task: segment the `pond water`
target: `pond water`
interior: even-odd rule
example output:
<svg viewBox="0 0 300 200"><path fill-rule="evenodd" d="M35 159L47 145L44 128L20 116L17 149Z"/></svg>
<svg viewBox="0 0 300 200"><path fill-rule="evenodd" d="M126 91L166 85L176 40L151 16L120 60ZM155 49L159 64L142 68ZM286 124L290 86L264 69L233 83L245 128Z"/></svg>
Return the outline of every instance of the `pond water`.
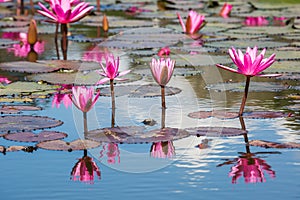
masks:
<svg viewBox="0 0 300 200"><path fill-rule="evenodd" d="M1 199L99 199L222 199L299 199L300 160L299 141L300 137L299 104L299 47L299 3L290 1L286 5L281 1L273 5L253 2L258 9L250 9L248 3L233 2L233 10L229 18L223 18L217 15L223 3L218 6L206 9L207 1L198 1L167 3L161 5L157 2L131 1L115 4L111 1L101 1L101 12L83 19L69 28L68 61L77 61L65 66L80 65L75 71L63 69L58 72L41 72L41 66L34 72L28 72L36 66L30 64L28 55L22 56L18 48L9 42L20 44L17 38L9 38L8 42L1 40L0 57L0 76L10 79L11 83L0 83L0 105L2 105L0 127L1 174L0 191ZM100 69L100 65L86 60L87 53L108 51L120 57L120 71L131 70L127 81L115 83L116 100L115 119L115 126L127 131L127 136L115 134L102 138L95 138L100 142L98 146L87 150L49 150L37 147L37 142L23 142L5 139L6 135L12 134L19 123L26 123L21 119L8 122L4 120L8 116L41 116L62 121L61 125L49 127L51 122L37 122L46 129L37 128L30 131L36 134L46 131L62 132L68 135L63 141L70 142L80 139L90 139L88 133L84 133L82 112L63 99L60 103L53 103L60 93L67 94L71 88L61 89L60 85L94 83L101 78L95 71L95 66ZM250 89L245 109L245 117L241 119L237 117L226 117L224 113L238 112L243 95L245 76L231 73L217 68L214 64L221 63L228 66L233 64L226 51L233 45L244 51L248 46L256 45L261 49L267 46L267 57L275 52L278 60L266 71L272 73L282 73L283 77L273 78L252 77L250 85ZM167 85L174 94L166 96L165 125L175 131L174 137L166 137L160 142L148 131L161 129L162 113L160 91L151 75L149 64L160 48L169 46L171 51L170 57L176 61L174 74ZM100 96L95 105L87 114L87 125L89 130L97 130L111 127L112 111L109 84L95 86L100 90ZM197 11L206 15L207 25L199 31L203 34L202 39L193 39L183 34L176 16L176 10L186 16L190 7L198 8ZM38 22L39 39L45 43L36 62L57 60L54 38L55 25L50 25L37 13L34 17ZM85 156L93 159L84 161L96 164L101 175L94 174L93 180L85 181L71 175L78 161ZM244 21L246 16L266 16L269 21L272 16L285 16L284 23L295 16L294 27L287 23L280 26L272 24L257 26L245 26ZM1 26L0 36L7 39L5 33L17 33L28 30L28 26L21 26ZM266 148L255 145L246 145L247 140L267 141L282 145L280 148ZM19 113L4 112L5 105L14 106L20 105L38 107L42 109L23 110ZM190 129L209 127L218 129L217 133L198 136ZM101 24L103 13L108 15L110 28L108 33L103 33L95 24ZM13 15L5 6L10 4L4 3L1 8L1 25ZM155 120L155 124L150 126L143 123L145 119ZM217 116L205 116L212 111L223 111ZM226 128L235 128L227 136L222 134ZM128 13L129 8L140 8L138 13ZM254 117L246 117L253 112L266 112ZM17 132L26 133L26 126L16 128ZM9 69L2 63L9 63L18 70ZM242 129L247 129L247 134L237 135ZM27 61L20 66L24 71L20 70L17 61ZM145 129L142 135L136 130L141 127ZM24 147L33 148L32 152L25 152ZM10 147L24 149L19 151L8 148ZM179 135L178 129L186 130ZM62 61L62 53L59 47L60 59ZM60 65L55 63L44 67ZM10 88L15 83L20 84ZM286 144L292 144L288 149ZM157 153L152 150L157 147Z"/></svg>

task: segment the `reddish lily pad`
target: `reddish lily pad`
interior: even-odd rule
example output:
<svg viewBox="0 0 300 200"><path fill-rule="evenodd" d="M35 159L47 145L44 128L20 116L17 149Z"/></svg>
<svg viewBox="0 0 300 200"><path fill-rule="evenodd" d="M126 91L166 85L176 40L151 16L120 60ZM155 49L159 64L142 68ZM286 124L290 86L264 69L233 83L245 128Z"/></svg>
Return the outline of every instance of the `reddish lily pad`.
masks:
<svg viewBox="0 0 300 200"><path fill-rule="evenodd" d="M28 26L29 24L29 22L27 21L0 21L0 26L1 28L14 27L21 27Z"/></svg>
<svg viewBox="0 0 300 200"><path fill-rule="evenodd" d="M14 132L29 131L33 130L40 129L50 128L62 125L63 123L62 121L47 117L43 116L32 116L24 115L14 116L11 115L7 116L1 116L0 119L0 133L7 133Z"/></svg>
<svg viewBox="0 0 300 200"><path fill-rule="evenodd" d="M62 60L40 60L36 62L21 61L2 63L0 63L0 69L6 71L16 72L29 73L45 73L52 72L60 70L70 70L77 71L77 70L81 71L88 70L99 69L99 64L94 62L88 62L69 60L70 61Z"/></svg>
<svg viewBox="0 0 300 200"><path fill-rule="evenodd" d="M286 148L290 148L288 149L294 148L298 148L299 150L300 146L300 143L291 142L285 143L281 143L268 141L260 140L253 140L248 143L252 146L255 146L267 148L281 148L279 149Z"/></svg>
<svg viewBox="0 0 300 200"><path fill-rule="evenodd" d="M200 111L189 113L188 116L192 118L203 119L211 117L216 117L222 119L230 119L239 117L237 112L221 111L215 110L217 111Z"/></svg>
<svg viewBox="0 0 300 200"><path fill-rule="evenodd" d="M66 133L54 131L43 131L38 134L36 134L32 132L28 132L12 133L6 134L4 137L5 139L10 140L22 142L41 142L45 141L62 139L68 136Z"/></svg>
<svg viewBox="0 0 300 200"><path fill-rule="evenodd" d="M50 150L67 151L72 152L70 151L78 150L82 150L94 148L100 146L100 143L95 141L89 140L83 140L79 139L71 142L67 142L60 140L54 140L37 143L39 144L35 145L39 148Z"/></svg>
<svg viewBox="0 0 300 200"><path fill-rule="evenodd" d="M182 138L189 136L188 132L184 130L179 129L175 128L167 128L154 130L146 132L145 131L145 127L137 126L130 126L128 127L123 127L105 128L93 130L88 132L89 133L85 136L89 139L101 142L125 143L145 143L152 142L167 141L174 140Z"/></svg>
<svg viewBox="0 0 300 200"><path fill-rule="evenodd" d="M215 117L221 119L230 119L237 118L238 116L238 112L220 111L196 111L198 112L193 112L188 114L189 117L199 119L203 119L211 117ZM254 111L252 112L244 112L243 114L243 118L258 119L266 119L279 118L288 117L288 114L283 112L267 111Z"/></svg>
<svg viewBox="0 0 300 200"><path fill-rule="evenodd" d="M215 137L226 137L237 136L242 135L248 133L246 132L248 131L237 128L229 127L193 127L195 128L190 128L184 129L191 135L195 135L198 137L202 136Z"/></svg>
<svg viewBox="0 0 300 200"><path fill-rule="evenodd" d="M150 84L148 85L141 85L143 86L137 85L130 85L118 86L114 87L115 89L115 95L118 96L122 96L127 95L130 97L153 97L160 96L161 94L161 89L159 85L155 84ZM181 92L182 91L178 88L165 86L165 95L168 96L177 94ZM111 95L109 87L105 87L100 89L101 92L100 93L101 96L109 96Z"/></svg>
<svg viewBox="0 0 300 200"><path fill-rule="evenodd" d="M41 107L25 105L2 105L0 108L0 113L3 114L16 114L21 112L22 111L37 111L42 109Z"/></svg>

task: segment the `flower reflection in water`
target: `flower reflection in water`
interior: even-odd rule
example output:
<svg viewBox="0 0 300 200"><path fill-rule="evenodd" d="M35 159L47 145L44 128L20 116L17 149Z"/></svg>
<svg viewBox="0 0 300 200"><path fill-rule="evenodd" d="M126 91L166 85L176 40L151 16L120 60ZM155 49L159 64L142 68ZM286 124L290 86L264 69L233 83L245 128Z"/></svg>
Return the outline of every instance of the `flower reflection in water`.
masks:
<svg viewBox="0 0 300 200"><path fill-rule="evenodd" d="M58 88L56 93L54 94L52 102L52 107L60 108L59 107L62 102L65 107L66 108L70 107L72 105L72 101L69 96L68 92L72 89L72 85L63 84L60 88Z"/></svg>
<svg viewBox="0 0 300 200"><path fill-rule="evenodd" d="M153 142L151 147L150 152L151 157L158 158L171 158L175 156L175 149L172 141L164 141L160 142Z"/></svg>
<svg viewBox="0 0 300 200"><path fill-rule="evenodd" d="M31 48L31 46L27 41L27 33L14 33L6 32L8 33L3 33L2 38L7 38L15 40L19 40L21 42L18 44L12 44L14 45L6 50L9 52L13 52L16 57L27 57L29 53L33 51L38 54L40 55L41 54L44 52L45 42L43 41L37 41L33 46L33 48Z"/></svg>
<svg viewBox="0 0 300 200"><path fill-rule="evenodd" d="M84 150L84 156L78 160L78 161L73 168L71 172L71 180L75 181L79 180L78 181L89 183L92 184L94 183L94 179L96 178L100 179L101 177L101 173L99 168L96 164L91 157L87 156L87 152L88 151Z"/></svg>
<svg viewBox="0 0 300 200"><path fill-rule="evenodd" d="M109 144L105 144L104 143L103 148L100 152L100 159L103 158L105 153L106 153L107 159L107 163L109 164L113 164L120 163L120 152L118 144L114 143L107 143Z"/></svg>

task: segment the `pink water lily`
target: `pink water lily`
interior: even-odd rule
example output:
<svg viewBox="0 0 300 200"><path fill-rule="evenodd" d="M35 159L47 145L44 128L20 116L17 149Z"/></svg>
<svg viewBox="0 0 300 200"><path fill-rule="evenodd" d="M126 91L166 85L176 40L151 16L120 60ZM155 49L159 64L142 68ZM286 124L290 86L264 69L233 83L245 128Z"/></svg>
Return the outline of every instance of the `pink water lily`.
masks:
<svg viewBox="0 0 300 200"><path fill-rule="evenodd" d="M171 55L170 54L170 52L171 52L169 47L164 47L160 49L157 55L160 57L167 56Z"/></svg>
<svg viewBox="0 0 300 200"><path fill-rule="evenodd" d="M91 157L87 156L83 156L85 157L80 158L78 162L76 163L71 172L72 180L76 181L78 180L84 182L91 183L91 185L94 181L95 177L101 178L101 173L98 166L96 164Z"/></svg>
<svg viewBox="0 0 300 200"><path fill-rule="evenodd" d="M250 16L249 16L245 18L244 24L247 26L264 26L269 24L269 22L265 17L261 16L254 17Z"/></svg>
<svg viewBox="0 0 300 200"><path fill-rule="evenodd" d="M231 4L225 3L224 4L222 8L219 13L219 15L223 17L224 18L228 18L232 9L233 6Z"/></svg>
<svg viewBox="0 0 300 200"><path fill-rule="evenodd" d="M175 149L172 141L166 141L164 142L155 142L152 144L150 152L151 152L151 157L158 158L172 158L175 154Z"/></svg>
<svg viewBox="0 0 300 200"><path fill-rule="evenodd" d="M232 167L230 172L229 174L232 178L232 183L237 183L237 179L243 176L246 183L250 183L265 182L266 180L264 173L265 171L269 174L271 178L275 178L275 171L272 170L270 165L268 165L265 161L265 160L259 158L255 158L249 157L251 158L239 158L236 165Z"/></svg>
<svg viewBox="0 0 300 200"><path fill-rule="evenodd" d="M168 83L172 76L175 64L175 61L174 61L169 58L160 58L158 59L152 58L152 62L150 64L151 71L153 76L155 80L160 86L164 86Z"/></svg>
<svg viewBox="0 0 300 200"><path fill-rule="evenodd" d="M272 65L275 61L275 56L274 52L269 58L264 58L265 53L267 49L263 49L261 53L257 56L257 47L255 46L252 50L249 46L247 49L245 54L243 54L241 50L236 51L236 49L232 47L232 49L229 49L229 54L232 60L235 64L237 66L237 70L220 64L216 64L216 66L221 68L232 72L241 74L246 76L246 82L244 95L242 101L241 108L240 106L239 116L242 116L247 97L250 82L250 78L254 76L265 77L274 77L281 76L281 74L261 74L261 72Z"/></svg>
<svg viewBox="0 0 300 200"><path fill-rule="evenodd" d="M192 34L197 33L200 29L204 27L206 23L205 22L205 16L203 15L198 14L196 11L190 10L188 14L188 15L185 25L183 21L183 20L180 15L181 14L177 13L177 16L182 27L183 31L184 32L188 34Z"/></svg>
<svg viewBox="0 0 300 200"><path fill-rule="evenodd" d="M232 60L238 68L236 69L231 68L220 64L216 64L216 66L229 71L245 75L245 76L249 76L272 77L280 76L280 74L261 74L261 72L272 65L275 61L275 54L273 54L268 58L264 58L265 52L266 54L266 49L263 49L261 53L257 56L257 47L255 46L252 50L249 46L247 49L245 54L244 55L240 49L239 48L237 52L235 48L233 48L228 50L230 56Z"/></svg>
<svg viewBox="0 0 300 200"><path fill-rule="evenodd" d="M72 23L78 21L84 17L94 8L93 6L89 6L89 3L83 2L78 3L72 10L72 4L77 1L63 0L51 0L50 3L51 11L47 8L41 3L40 2L38 3L42 10L38 10L37 12L49 18L50 18L50 22L63 24Z"/></svg>
<svg viewBox="0 0 300 200"><path fill-rule="evenodd" d="M105 68L101 62L100 64L102 68L102 72L98 72L100 75L106 77L97 82L97 84L102 84L110 80L117 80L121 81L126 79L118 78L119 77L127 74L131 71L130 70L122 71L124 72L119 72L119 57L115 58L112 54L106 54L105 57L105 61L106 63Z"/></svg>
<svg viewBox="0 0 300 200"><path fill-rule="evenodd" d="M72 88L72 96L70 93L69 97L72 101L75 106L80 110L85 113L87 112L93 107L97 100L100 94L100 91L98 91L96 95L94 95L95 91L93 87L88 88L85 86L76 86Z"/></svg>
<svg viewBox="0 0 300 200"><path fill-rule="evenodd" d="M11 82L8 78L0 76L0 84L4 84L2 83L7 84L11 83Z"/></svg>

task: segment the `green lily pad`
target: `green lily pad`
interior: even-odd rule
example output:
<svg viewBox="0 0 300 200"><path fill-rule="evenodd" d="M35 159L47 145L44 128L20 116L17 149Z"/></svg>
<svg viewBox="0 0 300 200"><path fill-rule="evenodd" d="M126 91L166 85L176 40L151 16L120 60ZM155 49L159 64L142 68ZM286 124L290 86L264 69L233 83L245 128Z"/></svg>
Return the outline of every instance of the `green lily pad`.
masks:
<svg viewBox="0 0 300 200"><path fill-rule="evenodd" d="M99 69L99 64L95 62L76 61L72 60L67 61L65 60L40 60L36 62L20 61L12 62L0 63L0 69L6 71L14 72L31 73L45 73L52 72L60 70L77 70L81 71L88 70Z"/></svg>
<svg viewBox="0 0 300 200"><path fill-rule="evenodd" d="M5 139L10 140L21 142L40 142L53 140L62 139L68 136L66 133L54 131L43 131L37 134L36 134L32 132L28 132L12 133L6 134L4 137Z"/></svg>
<svg viewBox="0 0 300 200"><path fill-rule="evenodd" d="M43 116L36 116L20 115L16 116L10 115L8 116L0 116L0 133L7 133L14 132L29 131L33 130L40 129L50 128L62 125L63 123L62 121L47 117Z"/></svg>
<svg viewBox="0 0 300 200"><path fill-rule="evenodd" d="M161 96L161 88L159 85L155 84L150 84L146 85L128 85L124 86L122 85L114 87L115 92L115 96L123 96L127 95L130 97L135 97L139 98L144 97L152 97ZM166 86L165 89L165 94L166 96L173 95L180 93L181 91L180 89L173 87ZM100 88L100 95L103 96L109 96L111 95L110 91L110 87Z"/></svg>
<svg viewBox="0 0 300 200"><path fill-rule="evenodd" d="M247 131L241 129L229 127L195 127L193 128L189 128L185 129L190 135L194 135L198 137L202 136L213 137L226 137L237 136L242 135L247 133Z"/></svg>
<svg viewBox="0 0 300 200"><path fill-rule="evenodd" d="M281 148L279 149L287 148L289 149L294 148L298 148L299 150L300 146L300 143L293 142L285 143L281 143L268 141L262 140L251 140L253 141L249 141L249 145L254 146L262 147L267 148Z"/></svg>
<svg viewBox="0 0 300 200"><path fill-rule="evenodd" d="M225 41L213 42L204 44L204 47L211 47L223 49L224 52L227 52L228 49L232 47L234 47L237 49L246 49L247 47L251 47L255 46L262 47L270 49L275 48L287 46L290 44L285 42L280 42L272 40L229 40Z"/></svg>
<svg viewBox="0 0 300 200"><path fill-rule="evenodd" d="M37 111L42 109L41 107L26 105L3 105L1 106L0 107L0 113L3 114L15 114L19 113L23 111Z"/></svg>
<svg viewBox="0 0 300 200"><path fill-rule="evenodd" d="M145 131L145 127L135 126L132 126L128 127L123 127L105 128L93 130L88 132L86 136L89 139L101 142L124 143L147 143L154 142L167 141L179 139L189 136L188 132L185 131L180 129L174 128L167 128L154 130L146 132Z"/></svg>
<svg viewBox="0 0 300 200"><path fill-rule="evenodd" d="M6 48L8 46L19 43L18 41L14 41L10 39L0 38L0 48Z"/></svg>
<svg viewBox="0 0 300 200"><path fill-rule="evenodd" d="M53 140L49 141L41 142L36 145L39 149L40 148L48 150L68 151L70 152L76 150L83 150L88 149L95 148L101 145L99 142L88 140L83 140L79 139L71 142L67 142L60 140Z"/></svg>
<svg viewBox="0 0 300 200"><path fill-rule="evenodd" d="M27 96L32 96L30 95L36 96L40 96L49 94L55 92L55 88L56 89L59 87L57 86L53 86L44 84L40 84L33 82L14 82L6 86L0 87L0 96L8 96L12 95Z"/></svg>
<svg viewBox="0 0 300 200"><path fill-rule="evenodd" d="M274 62L271 67L270 67L265 70L264 69L264 73L300 73L299 62L300 61L276 61L278 62Z"/></svg>
<svg viewBox="0 0 300 200"><path fill-rule="evenodd" d="M276 92L284 90L289 89L288 86L276 83L268 82L256 82L252 81L250 84L249 89L250 92ZM208 90L221 91L242 92L244 92L245 83L243 82L239 82L237 83L222 83L207 85L206 89L207 88Z"/></svg>
<svg viewBox="0 0 300 200"><path fill-rule="evenodd" d="M105 78L101 76L95 71L91 71L83 72L85 71L81 72L58 72L43 74L37 74L28 76L28 80L35 81L44 81L48 83L55 84L64 84L85 85L95 85L100 79ZM142 79L142 76L138 74L134 73L130 73L128 74L123 76L122 78L127 79L123 81L114 81L117 83L126 83L136 81Z"/></svg>

